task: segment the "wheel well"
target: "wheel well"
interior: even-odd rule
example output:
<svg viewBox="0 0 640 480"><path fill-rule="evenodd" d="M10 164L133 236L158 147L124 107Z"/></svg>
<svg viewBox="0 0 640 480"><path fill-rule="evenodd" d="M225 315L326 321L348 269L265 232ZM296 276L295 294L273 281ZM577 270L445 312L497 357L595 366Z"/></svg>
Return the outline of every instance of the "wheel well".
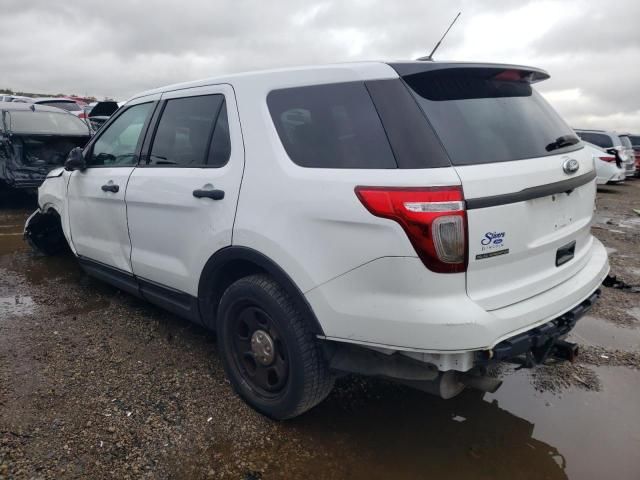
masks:
<svg viewBox="0 0 640 480"><path fill-rule="evenodd" d="M25 236L30 244L36 249L48 255L52 255L64 252L70 249L63 231L61 218L58 212L54 208L50 208L45 211L37 214L32 217L25 229Z"/></svg>
<svg viewBox="0 0 640 480"><path fill-rule="evenodd" d="M298 287L282 268L278 266L275 262L259 252L246 247L227 247L214 254L205 265L200 279L198 291L198 300L201 320L204 325L215 331L217 309L223 294L230 285L239 279L253 274L264 273L269 275L282 286L291 297L296 305L308 320L314 333L320 335L324 333L308 302Z"/></svg>

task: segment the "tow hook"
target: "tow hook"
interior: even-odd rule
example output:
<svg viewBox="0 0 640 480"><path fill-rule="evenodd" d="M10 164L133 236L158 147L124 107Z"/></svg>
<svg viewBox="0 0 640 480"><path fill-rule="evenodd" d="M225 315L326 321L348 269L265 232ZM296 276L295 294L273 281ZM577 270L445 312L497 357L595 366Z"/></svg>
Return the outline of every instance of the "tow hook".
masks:
<svg viewBox="0 0 640 480"><path fill-rule="evenodd" d="M568 360L572 363L574 363L579 353L579 349L578 345L572 342L568 342L564 340L557 340L554 345L553 354L552 352L553 357L564 360Z"/></svg>
<svg viewBox="0 0 640 480"><path fill-rule="evenodd" d="M579 348L577 344L556 338L550 338L545 343L540 346L532 348L524 354L524 358L516 357L511 361L520 365L517 369L526 368L534 368L535 366L544 364L548 358L554 358L560 360L567 360L573 363L577 357L579 352Z"/></svg>

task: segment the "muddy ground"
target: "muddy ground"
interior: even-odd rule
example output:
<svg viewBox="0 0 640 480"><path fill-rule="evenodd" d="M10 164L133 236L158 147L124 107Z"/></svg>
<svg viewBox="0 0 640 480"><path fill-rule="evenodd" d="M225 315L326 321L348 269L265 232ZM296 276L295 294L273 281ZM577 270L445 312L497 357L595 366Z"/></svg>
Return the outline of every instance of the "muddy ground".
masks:
<svg viewBox="0 0 640 480"><path fill-rule="evenodd" d="M584 353L576 364L549 365L534 371L505 368L505 384L493 395L468 391L448 402L382 380L348 377L340 380L331 396L320 406L298 419L278 424L255 413L234 395L223 373L212 334L85 276L71 257L44 258L34 256L23 243L19 232L32 206L30 200L1 200L0 208L0 478L100 478L361 479L472 478L485 479L640 478L640 293L605 287L599 305L579 323L572 336ZM640 207L640 180L603 188L598 196L598 211L593 231L611 251L612 273L628 284L640 285L640 218L631 209Z"/></svg>

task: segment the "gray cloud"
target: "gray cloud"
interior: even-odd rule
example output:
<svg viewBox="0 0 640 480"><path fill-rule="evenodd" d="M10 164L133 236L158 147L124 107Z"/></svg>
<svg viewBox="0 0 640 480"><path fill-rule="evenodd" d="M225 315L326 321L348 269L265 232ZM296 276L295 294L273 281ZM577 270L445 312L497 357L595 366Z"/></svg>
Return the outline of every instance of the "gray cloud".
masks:
<svg viewBox="0 0 640 480"><path fill-rule="evenodd" d="M456 12L462 10L464 14L442 47L437 58L485 60L535 64L549 70L553 78L540 87L572 124L606 127L640 131L640 66L636 65L640 52L640 40L635 23L640 16L640 4L627 0L605 5L595 0L544 3L549 12L527 20L528 10L539 11L541 3L507 0L475 1L471 0L394 2L371 0L301 2L297 1L262 2L258 0L208 1L118 1L103 2L80 0L53 2L46 0L0 0L3 27L0 31L0 86L22 90L115 96L124 99L138 91L166 84L238 71L294 65L370 59L405 59L428 53ZM522 22L524 34L508 22Z"/></svg>

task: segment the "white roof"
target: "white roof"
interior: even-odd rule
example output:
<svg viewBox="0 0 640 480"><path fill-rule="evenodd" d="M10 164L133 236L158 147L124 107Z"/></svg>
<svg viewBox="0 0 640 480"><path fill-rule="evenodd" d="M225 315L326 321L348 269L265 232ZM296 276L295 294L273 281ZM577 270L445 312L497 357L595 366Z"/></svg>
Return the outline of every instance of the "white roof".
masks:
<svg viewBox="0 0 640 480"><path fill-rule="evenodd" d="M288 78L318 78L317 83L324 83L322 78L335 77L333 81L344 81L365 79L398 77L392 68L386 63L380 61L372 62L352 62L310 66L302 66L273 69L238 73L174 84L138 93L128 100L140 97L170 91L209 85L225 83L231 84L244 83L248 81L264 83L279 83Z"/></svg>

